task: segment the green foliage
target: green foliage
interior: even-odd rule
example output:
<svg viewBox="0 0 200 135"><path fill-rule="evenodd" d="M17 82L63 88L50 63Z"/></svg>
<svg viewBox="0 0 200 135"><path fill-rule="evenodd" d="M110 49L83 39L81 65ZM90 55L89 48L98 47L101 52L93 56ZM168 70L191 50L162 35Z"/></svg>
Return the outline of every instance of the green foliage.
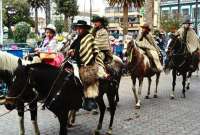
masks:
<svg viewBox="0 0 200 135"><path fill-rule="evenodd" d="M64 28L64 20L55 20L55 23L54 23L58 34L62 33Z"/></svg>
<svg viewBox="0 0 200 135"><path fill-rule="evenodd" d="M119 5L123 5L122 6L126 3L129 3L127 4L132 5L133 3L134 7L140 8L144 6L144 4L145 0L125 0L127 1L123 0L106 0L109 4L109 5L113 6L117 4Z"/></svg>
<svg viewBox="0 0 200 135"><path fill-rule="evenodd" d="M78 15L78 9L77 0L55 0L56 5L57 3L57 7L56 9L57 13L62 14L63 14L68 17L74 16Z"/></svg>
<svg viewBox="0 0 200 135"><path fill-rule="evenodd" d="M35 32L31 32L28 34L28 38L35 39L37 38L37 34Z"/></svg>
<svg viewBox="0 0 200 135"><path fill-rule="evenodd" d="M30 25L25 22L20 22L16 24L14 34L14 41L17 43L25 43L26 42L27 36L30 32Z"/></svg>
<svg viewBox="0 0 200 135"><path fill-rule="evenodd" d="M30 5L28 4L26 0L3 0L3 24L8 27L11 26L13 26L19 22L23 21L26 22L32 26L34 26L34 22L32 18L30 16ZM11 8L15 11L14 12L13 14L8 14L10 9ZM10 8L8 8L9 6Z"/></svg>
<svg viewBox="0 0 200 135"><path fill-rule="evenodd" d="M164 31L169 32L173 32L179 28L181 24L182 20L182 17L180 16L173 16L175 17L168 16L163 16L162 18L161 16L161 20L160 24L161 22L161 27Z"/></svg>

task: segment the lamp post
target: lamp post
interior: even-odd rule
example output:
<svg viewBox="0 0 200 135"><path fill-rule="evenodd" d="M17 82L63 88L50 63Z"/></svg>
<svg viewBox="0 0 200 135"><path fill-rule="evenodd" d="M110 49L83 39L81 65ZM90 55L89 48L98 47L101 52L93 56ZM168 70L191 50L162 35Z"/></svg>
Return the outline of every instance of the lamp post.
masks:
<svg viewBox="0 0 200 135"><path fill-rule="evenodd" d="M15 15L16 12L13 6L12 5L8 5L5 7L7 11L6 14L7 12L8 22L8 36L9 38L12 37L12 32L11 28L12 22L12 16ZM10 34L11 34L11 35L10 36Z"/></svg>
<svg viewBox="0 0 200 135"><path fill-rule="evenodd" d="M90 22L91 24L92 14L92 5L91 0L90 1Z"/></svg>
<svg viewBox="0 0 200 135"><path fill-rule="evenodd" d="M0 0L0 44L3 45L3 26L2 21L3 23L2 18L2 0Z"/></svg>
<svg viewBox="0 0 200 135"><path fill-rule="evenodd" d="M196 8L195 13L195 30L198 35L198 0L196 0L195 6L196 4L195 8L196 6L195 10Z"/></svg>

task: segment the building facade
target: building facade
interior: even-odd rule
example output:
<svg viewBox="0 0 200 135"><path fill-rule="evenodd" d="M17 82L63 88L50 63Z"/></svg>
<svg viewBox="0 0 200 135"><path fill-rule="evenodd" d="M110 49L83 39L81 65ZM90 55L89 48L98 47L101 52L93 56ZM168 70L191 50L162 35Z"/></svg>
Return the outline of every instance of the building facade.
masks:
<svg viewBox="0 0 200 135"><path fill-rule="evenodd" d="M193 23L193 27L195 27L196 24L195 23L196 19L195 21L196 13L196 0L180 0L180 4L179 6L180 12L180 16L182 19L189 18L190 18ZM160 5L161 18L163 16L170 16L172 17L177 16L178 12L178 0L161 0ZM198 2L197 15L197 27L199 32L198 32L200 35L200 2Z"/></svg>
<svg viewBox="0 0 200 135"><path fill-rule="evenodd" d="M122 34L123 32L123 7L116 6L112 7L108 6L105 9L105 16L108 20L109 21L109 25L108 30L109 28L110 33L117 32L118 34ZM137 35L138 31L139 30L141 21L142 21L142 17L136 8L132 7L130 7L128 11L128 34L135 35Z"/></svg>

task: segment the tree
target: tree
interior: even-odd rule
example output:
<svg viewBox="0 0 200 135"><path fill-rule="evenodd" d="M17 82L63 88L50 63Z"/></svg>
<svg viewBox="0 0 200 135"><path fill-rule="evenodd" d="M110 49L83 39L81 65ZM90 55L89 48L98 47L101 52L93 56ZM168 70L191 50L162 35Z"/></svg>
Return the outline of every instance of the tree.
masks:
<svg viewBox="0 0 200 135"><path fill-rule="evenodd" d="M30 5L31 7L35 9L35 33L38 33L38 9L41 8L42 9L45 5L45 0L27 0L27 1Z"/></svg>
<svg viewBox="0 0 200 135"><path fill-rule="evenodd" d="M11 33L11 26L13 26L19 22L23 21L26 22L32 26L34 26L34 22L30 16L30 6L27 2L26 0L3 0L3 23L5 27L6 25ZM10 37L13 37L11 36L10 35L9 33L9 36Z"/></svg>
<svg viewBox="0 0 200 135"><path fill-rule="evenodd" d="M26 43L26 41L27 37L30 32L30 25L25 22L20 22L16 24L16 28L14 32L14 39L16 43Z"/></svg>
<svg viewBox="0 0 200 135"><path fill-rule="evenodd" d="M123 22L123 32L125 36L128 32L128 8L132 6L137 7L135 8L139 8L143 6L145 0L107 0L107 1L111 7L112 6L118 5L123 7L123 17L124 15Z"/></svg>
<svg viewBox="0 0 200 135"><path fill-rule="evenodd" d="M48 25L51 21L50 22L51 18L51 14L50 10L51 12L51 7L50 0L45 0L45 5L46 19L46 25Z"/></svg>
<svg viewBox="0 0 200 135"><path fill-rule="evenodd" d="M69 17L73 17L77 15L78 15L78 11L77 0L55 0L56 4L57 4L57 8L56 9L57 13L65 15L64 16L64 30L66 33L68 24L67 21L68 23L68 19Z"/></svg>
<svg viewBox="0 0 200 135"><path fill-rule="evenodd" d="M175 30L176 30L180 27L182 20L181 19L182 17L178 15L176 16L171 17L173 16L162 16L161 19L160 24L161 22L161 27L164 31L169 32L175 32Z"/></svg>
<svg viewBox="0 0 200 135"><path fill-rule="evenodd" d="M144 9L145 9L144 14L144 21L149 24L149 26L153 28L154 22L154 0L147 0L146 2L145 0Z"/></svg>

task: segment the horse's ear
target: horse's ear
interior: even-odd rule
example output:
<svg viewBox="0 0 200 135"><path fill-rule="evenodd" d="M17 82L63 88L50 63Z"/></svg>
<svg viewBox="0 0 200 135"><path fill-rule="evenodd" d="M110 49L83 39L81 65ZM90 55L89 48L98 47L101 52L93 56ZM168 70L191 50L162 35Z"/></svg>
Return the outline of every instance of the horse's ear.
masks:
<svg viewBox="0 0 200 135"><path fill-rule="evenodd" d="M22 66L22 61L19 57L18 61L18 65Z"/></svg>

